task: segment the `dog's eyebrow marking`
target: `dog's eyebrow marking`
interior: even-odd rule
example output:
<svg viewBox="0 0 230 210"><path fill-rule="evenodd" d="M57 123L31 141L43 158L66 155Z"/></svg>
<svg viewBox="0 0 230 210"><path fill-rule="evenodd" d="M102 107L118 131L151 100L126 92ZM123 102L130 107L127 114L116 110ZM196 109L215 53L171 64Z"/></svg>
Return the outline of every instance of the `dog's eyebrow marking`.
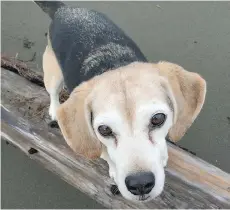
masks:
<svg viewBox="0 0 230 210"><path fill-rule="evenodd" d="M93 114L91 110L90 114L90 118L91 126L93 125Z"/></svg>
<svg viewBox="0 0 230 210"><path fill-rule="evenodd" d="M94 134L95 132L93 125L94 117L92 110L90 113L90 119L91 129L92 127Z"/></svg>
<svg viewBox="0 0 230 210"><path fill-rule="evenodd" d="M121 90L123 94L124 104L124 110L126 115L126 119L128 120L131 130L133 130L132 127L133 126L132 121L134 111L133 108L132 104L131 99L132 98L128 97L128 93L127 89L128 91L126 80L124 78L122 71L119 71L120 79L120 87L122 88Z"/></svg>

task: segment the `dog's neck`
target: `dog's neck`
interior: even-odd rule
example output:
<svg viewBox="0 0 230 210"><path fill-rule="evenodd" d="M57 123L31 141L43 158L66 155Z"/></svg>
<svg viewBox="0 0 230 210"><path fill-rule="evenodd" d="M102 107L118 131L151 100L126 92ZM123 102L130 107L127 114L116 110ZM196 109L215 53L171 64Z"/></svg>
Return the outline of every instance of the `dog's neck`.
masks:
<svg viewBox="0 0 230 210"><path fill-rule="evenodd" d="M101 46L102 47L97 48L88 55L84 61L82 66L81 71L84 75L91 74L96 71L97 74L101 74L106 71L116 69L120 67L124 66L136 61L145 62L146 62L146 60L142 55L138 55L137 53L127 46L122 46L118 44L113 43L109 43L109 44Z"/></svg>

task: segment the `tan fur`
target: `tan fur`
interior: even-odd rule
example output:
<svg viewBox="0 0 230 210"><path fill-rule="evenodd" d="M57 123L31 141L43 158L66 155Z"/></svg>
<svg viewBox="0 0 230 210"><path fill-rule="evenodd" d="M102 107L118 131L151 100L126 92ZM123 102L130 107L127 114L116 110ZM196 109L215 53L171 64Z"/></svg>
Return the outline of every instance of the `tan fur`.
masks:
<svg viewBox="0 0 230 210"><path fill-rule="evenodd" d="M68 144L73 150L79 154L91 159L99 157L101 154L101 145L99 141L95 137L92 129L91 128L90 116L91 110L91 101L89 95L93 81L87 83L83 83L72 92L68 100L59 107L57 111L57 115L58 123L64 137Z"/></svg>
<svg viewBox="0 0 230 210"><path fill-rule="evenodd" d="M156 64L138 63L134 63L116 70L105 72L105 73L79 85L73 92L68 100L60 106L57 112L57 119L62 132L67 142L74 151L89 158L95 158L100 156L101 152L101 145L95 136L90 123L90 111L95 115L102 113L106 110L118 110L129 122L130 126L132 126L135 110L139 105L153 99L163 101L169 104L169 106L174 112L175 123L170 130L169 135L172 141L176 141L180 140L200 112L204 102L206 90L206 83L198 74L186 71L178 65L166 62L161 62Z"/></svg>
<svg viewBox="0 0 230 210"><path fill-rule="evenodd" d="M94 96L94 109L95 115L106 110L117 110L121 112L123 116L125 116L127 121L132 122L133 122L136 109L140 103L144 101L149 100L154 97L166 102L166 98L161 85L161 80L158 79L159 74L159 70L153 68L152 64L142 63L134 63L127 66L119 68L119 69L107 72L97 78L97 83L92 93Z"/></svg>
<svg viewBox="0 0 230 210"><path fill-rule="evenodd" d="M63 76L59 65L55 55L50 44L49 37L48 40L48 44L43 55L43 66L44 78L44 82L46 89L49 93L53 90L55 90L59 84L63 79Z"/></svg>
<svg viewBox="0 0 230 210"><path fill-rule="evenodd" d="M206 93L206 82L201 76L196 73L190 72L185 70L181 67L175 64L166 62L160 62L155 66L160 69L160 74L168 79L168 81L172 89L174 97L175 97L177 105L177 120L170 130L169 135L170 139L175 142L181 139L184 135L188 128L189 128L200 112L204 102Z"/></svg>

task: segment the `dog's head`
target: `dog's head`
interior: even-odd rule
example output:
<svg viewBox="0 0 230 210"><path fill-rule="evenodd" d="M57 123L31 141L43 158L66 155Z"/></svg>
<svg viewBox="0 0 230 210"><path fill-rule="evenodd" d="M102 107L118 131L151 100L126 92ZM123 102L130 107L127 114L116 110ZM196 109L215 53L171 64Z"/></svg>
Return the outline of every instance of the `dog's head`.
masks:
<svg viewBox="0 0 230 210"><path fill-rule="evenodd" d="M90 158L100 157L102 149L102 144L106 148L109 156L115 167L115 181L120 191L125 198L133 200L149 200L159 195L163 191L165 177L164 170L168 155L165 137L169 135L170 140L179 141L198 115L203 105L206 92L206 83L202 77L195 73L189 72L177 65L165 62L161 62L157 64L141 63L134 63L116 70L110 71L98 76L87 82L83 83L74 90L67 101L61 105L57 113L58 122L65 139L72 149L76 152Z"/></svg>

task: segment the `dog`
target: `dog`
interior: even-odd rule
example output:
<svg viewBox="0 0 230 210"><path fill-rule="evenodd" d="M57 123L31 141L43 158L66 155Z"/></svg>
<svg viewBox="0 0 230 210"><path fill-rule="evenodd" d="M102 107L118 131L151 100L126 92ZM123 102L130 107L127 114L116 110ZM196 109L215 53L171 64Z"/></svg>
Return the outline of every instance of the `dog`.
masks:
<svg viewBox="0 0 230 210"><path fill-rule="evenodd" d="M203 106L206 94L206 82L199 74L188 71L176 64L164 61L153 63L148 61L134 41L130 38L104 14L89 9L68 7L63 2L34 1L52 20L48 32L48 42L43 57L43 66L45 87L50 97L50 104L49 113L52 119L57 121L64 138L73 151L87 158L92 159L101 157L109 164L109 174L116 184L120 192L126 199L139 202L148 201L160 195L164 188L165 178L164 168L167 164L168 156L166 136L175 143L181 139L197 117ZM71 96L63 103L59 104L59 93L65 84Z"/></svg>

